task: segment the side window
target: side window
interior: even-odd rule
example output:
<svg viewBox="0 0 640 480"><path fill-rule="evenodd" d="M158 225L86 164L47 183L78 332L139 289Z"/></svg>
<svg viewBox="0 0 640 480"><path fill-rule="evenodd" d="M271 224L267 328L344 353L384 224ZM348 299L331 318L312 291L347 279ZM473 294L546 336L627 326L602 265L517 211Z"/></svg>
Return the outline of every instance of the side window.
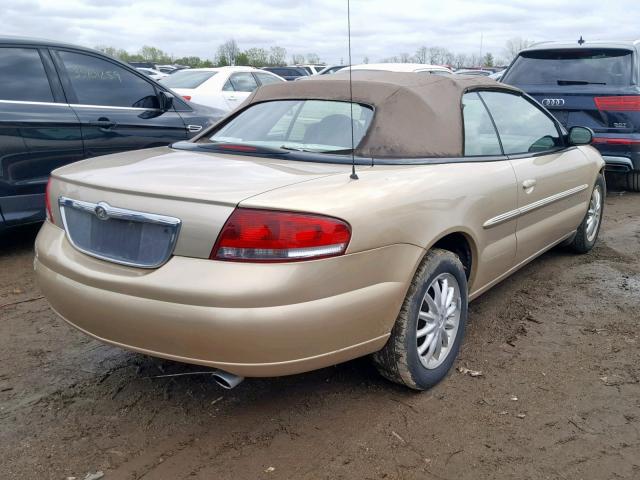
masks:
<svg viewBox="0 0 640 480"><path fill-rule="evenodd" d="M471 156L502 155L502 151L500 145L497 134L490 117L485 107L477 93L468 93L463 96L462 103L463 107L464 131L464 156Z"/></svg>
<svg viewBox="0 0 640 480"><path fill-rule="evenodd" d="M59 56L63 62L78 100L80 104L144 108L159 108L159 103L154 87L148 82L125 69L111 62L93 56L63 51L59 51Z"/></svg>
<svg viewBox="0 0 640 480"><path fill-rule="evenodd" d="M0 86L0 100L54 102L52 91L40 56L36 49L24 48L0 48Z"/></svg>
<svg viewBox="0 0 640 480"><path fill-rule="evenodd" d="M324 143L322 139L332 133L339 136L347 135L349 142L351 133L350 124L351 108L349 102L307 100L301 103L296 101L292 106L269 131L269 135L274 136L281 135L288 141L317 144ZM353 103L353 117L354 137L359 141L364 135L372 117L372 108ZM335 144L344 144L345 140L338 142L334 140Z"/></svg>
<svg viewBox="0 0 640 480"><path fill-rule="evenodd" d="M241 73L236 73L232 74L229 80L235 91L244 92L253 92L258 86L256 81L253 76L250 72L243 72Z"/></svg>
<svg viewBox="0 0 640 480"><path fill-rule="evenodd" d="M485 101L498 130L505 154L533 153L556 149L563 146L563 140L554 122L541 110L522 96L507 93L486 91L479 93Z"/></svg>
<svg viewBox="0 0 640 480"><path fill-rule="evenodd" d="M233 91L235 90L232 84L230 79L228 79L223 86L222 90L225 91Z"/></svg>
<svg viewBox="0 0 640 480"><path fill-rule="evenodd" d="M282 80L272 75L271 75L264 73L255 73L255 74L262 85L267 85L275 83L282 83Z"/></svg>

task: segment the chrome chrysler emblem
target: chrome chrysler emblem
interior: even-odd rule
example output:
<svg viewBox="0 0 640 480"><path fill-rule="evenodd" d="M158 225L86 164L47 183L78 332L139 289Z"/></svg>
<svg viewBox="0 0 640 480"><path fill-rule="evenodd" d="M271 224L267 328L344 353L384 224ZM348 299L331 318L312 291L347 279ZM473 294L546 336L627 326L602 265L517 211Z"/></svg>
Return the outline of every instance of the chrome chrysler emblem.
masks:
<svg viewBox="0 0 640 480"><path fill-rule="evenodd" d="M560 98L546 98L541 101L543 106L548 107L553 107L564 106L565 104L565 100Z"/></svg>
<svg viewBox="0 0 640 480"><path fill-rule="evenodd" d="M107 211L103 206L99 205L97 205L94 210L95 215L101 220L106 220L110 217Z"/></svg>

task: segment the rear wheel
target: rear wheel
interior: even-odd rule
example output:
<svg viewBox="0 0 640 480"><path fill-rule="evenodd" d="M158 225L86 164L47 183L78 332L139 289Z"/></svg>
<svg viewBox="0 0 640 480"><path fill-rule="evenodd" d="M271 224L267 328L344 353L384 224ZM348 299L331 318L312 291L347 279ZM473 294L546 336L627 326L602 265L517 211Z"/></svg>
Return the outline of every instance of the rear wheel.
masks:
<svg viewBox="0 0 640 480"><path fill-rule="evenodd" d="M381 374L390 380L417 390L424 390L433 386L443 379L453 365L462 341L467 315L467 282L463 266L458 257L449 251L438 249L433 249L427 253L412 282L388 342L382 350L373 355L373 359Z"/></svg>
<svg viewBox="0 0 640 480"><path fill-rule="evenodd" d="M573 239L570 246L573 250L579 253L586 253L590 251L596 243L602 221L606 191L605 181L603 175L598 175L590 198L588 210Z"/></svg>
<svg viewBox="0 0 640 480"><path fill-rule="evenodd" d="M628 172L626 175L626 180L627 180L626 184L627 190L636 192L640 192L640 172Z"/></svg>

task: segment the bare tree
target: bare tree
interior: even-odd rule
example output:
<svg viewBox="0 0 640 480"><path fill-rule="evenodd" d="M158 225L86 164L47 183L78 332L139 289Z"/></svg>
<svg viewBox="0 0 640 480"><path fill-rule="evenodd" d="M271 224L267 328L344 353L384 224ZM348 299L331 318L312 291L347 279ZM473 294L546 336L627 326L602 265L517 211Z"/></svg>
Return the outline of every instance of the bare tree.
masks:
<svg viewBox="0 0 640 480"><path fill-rule="evenodd" d="M482 59L479 54L475 53L473 53L469 58L468 66L473 68L481 66L483 60Z"/></svg>
<svg viewBox="0 0 640 480"><path fill-rule="evenodd" d="M368 56L364 56L362 60L362 64L368 64L369 62L369 58Z"/></svg>
<svg viewBox="0 0 640 480"><path fill-rule="evenodd" d="M410 54L406 53L401 53L400 58L400 63L411 63L413 62L413 58Z"/></svg>
<svg viewBox="0 0 640 480"><path fill-rule="evenodd" d="M293 54L292 57L292 63L295 65L300 64L304 64L305 62L305 56L300 54Z"/></svg>
<svg viewBox="0 0 640 480"><path fill-rule="evenodd" d="M234 39L230 39L218 47L217 55L219 64L223 64L234 65L236 64L237 57L240 52L239 48L236 41Z"/></svg>
<svg viewBox="0 0 640 480"><path fill-rule="evenodd" d="M466 54L462 53L455 54L455 58L453 62L453 66L457 69L463 68L463 67L467 66L468 58Z"/></svg>
<svg viewBox="0 0 640 480"><path fill-rule="evenodd" d="M312 64L320 64L320 58L318 54L314 53L308 53L306 57L307 63Z"/></svg>
<svg viewBox="0 0 640 480"><path fill-rule="evenodd" d="M422 46L417 49L415 56L415 59L417 63L423 63L423 64L427 63L428 55L428 50L426 46Z"/></svg>
<svg viewBox="0 0 640 480"><path fill-rule="evenodd" d="M505 58L507 62L511 62L517 55L520 51L532 45L534 42L530 40L519 37L515 37L506 41L504 51Z"/></svg>
<svg viewBox="0 0 640 480"><path fill-rule="evenodd" d="M454 53L447 50L444 56L443 61L442 63L445 65L452 66L454 63L456 56Z"/></svg>
<svg viewBox="0 0 640 480"><path fill-rule="evenodd" d="M428 53L429 63L434 65L443 64L446 55L448 51L444 48L440 47L432 47L428 49Z"/></svg>
<svg viewBox="0 0 640 480"><path fill-rule="evenodd" d="M273 66L280 66L285 65L287 52L285 48L277 46L270 47L269 60L269 64Z"/></svg>

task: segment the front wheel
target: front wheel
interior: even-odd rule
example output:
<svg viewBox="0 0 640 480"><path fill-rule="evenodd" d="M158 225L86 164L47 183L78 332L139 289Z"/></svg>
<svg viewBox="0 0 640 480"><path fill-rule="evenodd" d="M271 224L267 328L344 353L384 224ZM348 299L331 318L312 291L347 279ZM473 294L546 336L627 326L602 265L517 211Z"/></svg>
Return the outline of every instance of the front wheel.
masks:
<svg viewBox="0 0 640 480"><path fill-rule="evenodd" d="M455 361L463 336L467 317L468 305L467 282L463 266L458 257L449 251L438 249L431 249L427 254L415 275L389 339L384 348L373 356L374 361L381 374L390 380L417 390L425 390L435 385L445 377Z"/></svg>
<svg viewBox="0 0 640 480"><path fill-rule="evenodd" d="M600 174L597 178L590 198L588 210L573 239L570 245L571 248L578 253L587 253L593 248L597 240L602 221L604 209L604 204L606 193L606 186L604 177Z"/></svg>

